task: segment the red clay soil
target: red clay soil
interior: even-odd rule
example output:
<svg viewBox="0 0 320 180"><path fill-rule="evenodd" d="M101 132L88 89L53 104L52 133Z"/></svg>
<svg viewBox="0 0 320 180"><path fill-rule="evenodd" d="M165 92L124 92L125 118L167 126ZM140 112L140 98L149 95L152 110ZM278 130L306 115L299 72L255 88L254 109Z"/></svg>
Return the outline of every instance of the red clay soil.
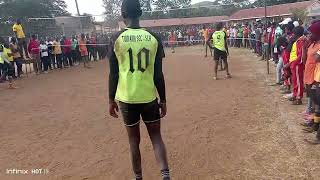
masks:
<svg viewBox="0 0 320 180"><path fill-rule="evenodd" d="M265 64L260 63L248 50L231 49L230 65L233 79L213 81L213 59L203 57L202 47L177 48L175 55L168 52L164 64L164 68L167 86L168 116L162 120L162 132L167 147L172 177L173 180L251 179L317 179L319 175L319 148L305 144L303 139L314 135L307 136L300 131L298 114L305 106L293 107L282 100L277 88L267 86L274 75L265 76ZM112 119L107 113L107 95L108 65L104 60L93 64L94 68L87 70L81 66L38 76L33 76L16 82L20 88L15 90L7 90L5 84L0 84L0 180L52 180L132 180L132 173L126 132L121 119ZM141 150L144 176L146 180L160 179L160 174L145 127L141 122L142 135ZM7 175L5 170L14 168L28 170L29 175ZM31 175L31 169L49 169L45 175ZM224 72L219 72L221 79L225 76Z"/></svg>

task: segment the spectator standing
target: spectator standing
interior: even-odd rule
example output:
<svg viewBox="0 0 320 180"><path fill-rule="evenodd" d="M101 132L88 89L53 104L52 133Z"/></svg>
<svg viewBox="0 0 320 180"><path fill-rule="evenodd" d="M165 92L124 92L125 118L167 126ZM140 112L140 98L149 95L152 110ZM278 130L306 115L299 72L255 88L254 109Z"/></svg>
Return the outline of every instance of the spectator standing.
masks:
<svg viewBox="0 0 320 180"><path fill-rule="evenodd" d="M304 32L304 28L299 26L294 29L294 37L296 40L292 45L292 47L290 53L290 60L289 58L291 73L292 73L293 91L293 97L289 100L293 101L293 105L301 105L302 103L303 94L304 90L303 75L304 66L302 60L302 53L304 44L304 40L303 36Z"/></svg>
<svg viewBox="0 0 320 180"><path fill-rule="evenodd" d="M14 33L15 33L16 37L17 38L20 52L20 54L22 57L24 52L25 53L25 57L28 58L29 58L28 52L27 43L25 39L25 34L23 30L22 24L20 19L17 19L16 23L14 24L12 28Z"/></svg>
<svg viewBox="0 0 320 180"><path fill-rule="evenodd" d="M169 44L171 48L172 53L175 53L175 49L176 37L174 31L171 31L171 32L168 39L169 43Z"/></svg>
<svg viewBox="0 0 320 180"><path fill-rule="evenodd" d="M87 41L84 34L81 34L81 39L79 41L79 48L81 56L81 60L83 61L85 69L86 68L91 68L89 62L88 55L88 51L87 47L88 47L86 44Z"/></svg>
<svg viewBox="0 0 320 180"><path fill-rule="evenodd" d="M56 59L57 67L58 68L62 69L64 67L62 66L63 56L60 42L58 38L56 38L53 42L53 54L54 54Z"/></svg>
<svg viewBox="0 0 320 180"><path fill-rule="evenodd" d="M44 73L46 73L47 75L49 67L50 63L49 55L48 51L48 47L43 39L42 41L41 39L40 46L41 59L44 69Z"/></svg>
<svg viewBox="0 0 320 180"><path fill-rule="evenodd" d="M204 26L203 25L202 34L203 38L205 47L205 57L207 57L208 46L206 42L208 41L209 35L208 29Z"/></svg>
<svg viewBox="0 0 320 180"><path fill-rule="evenodd" d="M47 42L48 50L50 64L49 69L50 67L50 70L56 69L56 64L54 52L53 42L51 38L48 38Z"/></svg>
<svg viewBox="0 0 320 180"><path fill-rule="evenodd" d="M244 42L244 46L245 48L249 48L250 44L249 46L249 33L250 33L248 25L245 25L244 29L243 27L243 34Z"/></svg>
<svg viewBox="0 0 320 180"><path fill-rule="evenodd" d="M243 29L244 25L242 26L239 25L237 36L238 39L237 40L238 44L237 42L237 47L240 47L238 48L243 47Z"/></svg>
<svg viewBox="0 0 320 180"><path fill-rule="evenodd" d="M258 56L262 56L262 41L261 43L262 37L262 26L260 23L255 31L256 47L256 51L258 55Z"/></svg>
<svg viewBox="0 0 320 180"><path fill-rule="evenodd" d="M71 49L72 43L70 39L65 36L63 36L63 43L64 45L62 49L63 49L64 59L64 66L66 67L71 66L69 67L73 66L72 58L71 53Z"/></svg>
<svg viewBox="0 0 320 180"><path fill-rule="evenodd" d="M76 37L77 36L73 36L72 38L71 47L71 55L73 62L75 65L79 65L79 54L78 56L79 52L78 54L79 50L78 41Z"/></svg>
<svg viewBox="0 0 320 180"><path fill-rule="evenodd" d="M10 48L13 54L13 55L14 63L13 63L12 64L14 68L14 64L15 63L17 67L17 74L20 79L22 72L22 63L23 63L21 54L20 53L19 47L17 43L17 41L15 37L12 37L11 39ZM15 72L15 68L13 69L14 71L14 77L16 73Z"/></svg>
<svg viewBox="0 0 320 180"><path fill-rule="evenodd" d="M90 39L90 43L89 41L91 49L89 60L90 59L91 61L91 56L93 57L94 61L97 61L97 44L96 46L97 42L96 37L95 35L92 35Z"/></svg>
<svg viewBox="0 0 320 180"><path fill-rule="evenodd" d="M36 73L36 75L39 75L41 72L41 65L40 52L39 45L40 45L37 39L36 35L32 35L32 37L29 43L28 47L28 51L31 56L31 57L34 61L33 66L34 66L34 70Z"/></svg>

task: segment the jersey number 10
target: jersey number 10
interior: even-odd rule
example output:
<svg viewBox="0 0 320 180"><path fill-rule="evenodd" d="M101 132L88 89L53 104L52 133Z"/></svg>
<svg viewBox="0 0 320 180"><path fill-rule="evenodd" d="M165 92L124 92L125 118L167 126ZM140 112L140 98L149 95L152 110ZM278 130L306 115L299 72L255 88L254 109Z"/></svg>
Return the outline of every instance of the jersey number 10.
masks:
<svg viewBox="0 0 320 180"><path fill-rule="evenodd" d="M145 48L144 48L135 56L137 56L138 64L138 70L142 72L144 72L147 68L149 66L150 56L150 50L149 50ZM133 73L135 71L134 67L133 52L131 48L127 51L129 52L130 64L130 71ZM146 56L145 57L145 68L142 67L142 55Z"/></svg>

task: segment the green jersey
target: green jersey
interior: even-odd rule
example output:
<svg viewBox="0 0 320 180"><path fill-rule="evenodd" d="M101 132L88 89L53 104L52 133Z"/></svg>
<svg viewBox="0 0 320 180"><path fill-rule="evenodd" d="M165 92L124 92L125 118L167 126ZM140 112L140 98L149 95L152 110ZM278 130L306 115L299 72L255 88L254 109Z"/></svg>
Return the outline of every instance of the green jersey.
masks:
<svg viewBox="0 0 320 180"><path fill-rule="evenodd" d="M213 43L213 47L214 47L219 50L224 51L226 51L225 45L226 41L226 33L223 31L215 31L212 36Z"/></svg>
<svg viewBox="0 0 320 180"><path fill-rule="evenodd" d="M156 94L157 92L154 81L155 65L156 58L163 49L159 50L162 45L154 35L146 30L141 28L135 29L128 28L123 31L117 34L117 36L113 38L113 51L118 65L118 81L115 99L125 103L135 104L152 102L157 98Z"/></svg>

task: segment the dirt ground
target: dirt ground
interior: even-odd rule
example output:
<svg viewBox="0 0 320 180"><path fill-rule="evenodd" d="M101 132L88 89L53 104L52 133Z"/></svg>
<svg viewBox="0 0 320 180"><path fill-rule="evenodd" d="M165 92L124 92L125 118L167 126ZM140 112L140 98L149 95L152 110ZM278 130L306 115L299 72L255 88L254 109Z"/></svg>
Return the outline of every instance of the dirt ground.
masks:
<svg viewBox="0 0 320 180"><path fill-rule="evenodd" d="M266 76L265 63L260 62L247 50L232 49L230 59L231 72L233 79L213 81L213 59L203 57L203 47L178 48L175 54L168 53L164 63L164 68L167 87L168 115L163 121L162 132L167 147L172 179L177 180L247 179L316 179L320 178L319 147L306 144L303 139L315 136L303 134L298 124L301 120L298 115L305 106L293 107L282 99L277 88L268 86L272 82L274 67L270 76ZM128 180L133 178L132 174L126 132L121 119L111 119L107 113L107 93L108 65L104 60L93 64L94 69L86 70L81 66L49 74L25 78L16 82L20 88L16 90L7 90L4 84L0 84L0 180L14 179L21 180ZM159 180L160 174L145 127L141 123L142 135L141 150L144 176L146 180ZM28 175L6 175L6 169L29 169ZM31 169L48 169L48 173L41 175L31 175ZM220 77L225 75L222 71Z"/></svg>

